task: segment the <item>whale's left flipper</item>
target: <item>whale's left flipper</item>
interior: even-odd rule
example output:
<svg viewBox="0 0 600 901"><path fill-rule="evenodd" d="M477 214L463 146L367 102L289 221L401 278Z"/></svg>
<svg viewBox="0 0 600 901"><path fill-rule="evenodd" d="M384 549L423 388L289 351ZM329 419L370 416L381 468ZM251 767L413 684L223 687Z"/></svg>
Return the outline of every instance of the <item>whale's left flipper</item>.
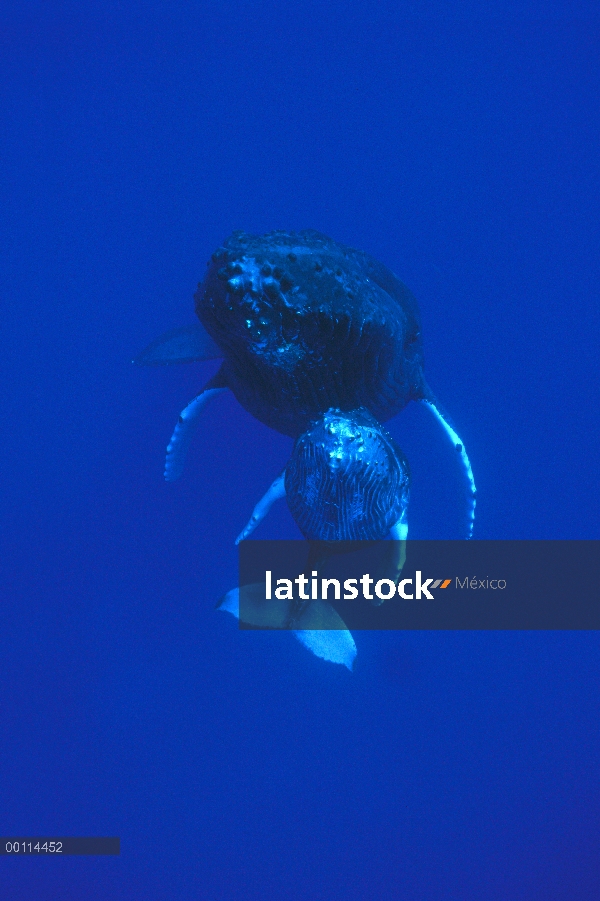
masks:
<svg viewBox="0 0 600 901"><path fill-rule="evenodd" d="M390 538L395 542L395 563L394 580L397 585L406 560L406 544L408 532L407 515L406 507L402 512L401 516L397 523L390 529Z"/></svg>
<svg viewBox="0 0 600 901"><path fill-rule="evenodd" d="M212 400L227 389L218 382L218 375L209 382L203 391L186 406L180 415L167 449L165 464L164 476L166 481L173 481L179 478L184 468L187 452L205 406Z"/></svg>
<svg viewBox="0 0 600 901"><path fill-rule="evenodd" d="M420 400L434 415L452 442L460 458L461 463L464 475L467 482L468 498L468 522L466 539L472 538L475 517L476 499L476 488L471 464L463 443L454 429L441 412L432 395Z"/></svg>

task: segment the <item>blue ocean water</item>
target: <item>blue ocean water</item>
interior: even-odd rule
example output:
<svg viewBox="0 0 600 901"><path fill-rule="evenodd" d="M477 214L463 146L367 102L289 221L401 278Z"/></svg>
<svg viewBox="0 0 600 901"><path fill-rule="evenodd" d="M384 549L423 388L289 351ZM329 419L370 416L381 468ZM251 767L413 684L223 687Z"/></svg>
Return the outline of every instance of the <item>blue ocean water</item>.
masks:
<svg viewBox="0 0 600 901"><path fill-rule="evenodd" d="M411 901L575 901L599 898L599 642L596 633L358 633L355 673L316 659L288 635L238 631L232 618L214 611L215 602L236 581L235 539L255 503L288 459L292 441L257 423L228 396L208 410L181 481L167 486L162 479L163 453L179 412L216 370L218 362L145 370L131 366L131 358L161 331L193 321L193 294L212 250L233 230L315 229L378 257L412 288L421 306L428 381L456 422L471 457L479 491L475 538L598 538L599 45L600 27L581 9L508 7L486 20L464 3L453 19L416 4L232 1L164 4L111 1L81 5L24 3L4 6L0 38L2 261L0 270L3 406L0 587L0 832L4 835L120 835L120 858L0 859L1 901L71 901L390 898ZM462 487L442 436L422 410L409 407L388 426L411 462L411 536L460 537ZM299 534L284 504L272 512L256 537L293 538Z"/></svg>

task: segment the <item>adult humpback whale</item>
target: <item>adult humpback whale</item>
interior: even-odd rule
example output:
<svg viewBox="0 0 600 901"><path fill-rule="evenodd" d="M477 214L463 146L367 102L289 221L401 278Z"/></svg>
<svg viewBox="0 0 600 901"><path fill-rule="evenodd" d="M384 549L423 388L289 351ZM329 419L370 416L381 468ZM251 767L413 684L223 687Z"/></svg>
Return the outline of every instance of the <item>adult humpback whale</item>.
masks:
<svg viewBox="0 0 600 901"><path fill-rule="evenodd" d="M404 455L381 424L401 411L412 399L422 403L432 412L452 442L466 478L468 497L466 538L472 536L475 508L475 481L463 443L442 412L425 381L419 311L413 294L390 270L364 252L337 243L316 231L276 231L260 236L235 231L213 255L195 296L198 324L170 331L153 342L133 361L143 366L223 358L219 371L181 414L166 452L165 477L169 482L181 476L188 447L205 405L225 390L231 390L241 405L264 424L296 439L291 459L256 506L238 541L249 536L277 499L284 497L305 538L323 540L406 538L410 472ZM319 656L351 666L355 653L354 641L344 630L322 632L308 628L295 630L299 638ZM238 613L236 592L229 592L220 608Z"/></svg>

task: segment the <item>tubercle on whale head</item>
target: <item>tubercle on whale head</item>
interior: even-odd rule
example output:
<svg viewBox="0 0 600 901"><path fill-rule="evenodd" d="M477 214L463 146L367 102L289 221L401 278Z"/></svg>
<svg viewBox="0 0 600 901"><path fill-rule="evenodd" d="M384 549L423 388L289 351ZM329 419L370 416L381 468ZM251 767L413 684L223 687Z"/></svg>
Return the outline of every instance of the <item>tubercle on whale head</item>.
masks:
<svg viewBox="0 0 600 901"><path fill-rule="evenodd" d="M369 319L388 319L388 324L393 326L397 339L401 321L406 322L406 333L415 331L415 322L406 320L408 310L380 284L381 278L367 276L367 255L338 244L325 236L313 231L275 232L260 236L235 231L208 261L208 269L195 295L196 313L213 338L227 340L232 333L240 330L240 308L251 311L250 319L256 319L262 308L270 308L280 316L303 313L313 319L320 315L334 321L343 316L353 318L356 325L361 311Z"/></svg>
<svg viewBox="0 0 600 901"><path fill-rule="evenodd" d="M195 295L196 313L201 323L223 353L228 384L239 403L259 421L296 439L314 418L334 406L348 411L364 405L382 423L392 418L412 400L422 397L422 346L417 305L409 290L388 270L365 253L340 244L315 231L299 231L253 235L237 231L210 258L206 274Z"/></svg>
<svg viewBox="0 0 600 901"><path fill-rule="evenodd" d="M284 344L286 339L294 336L298 329L293 322L301 314L302 306L297 297L299 290L289 272L279 266L266 263L255 255L244 254L226 262L221 258L210 264L204 280L199 284L195 297L197 315L215 340L234 353L252 352L253 345ZM291 330L291 335L285 335L286 330Z"/></svg>

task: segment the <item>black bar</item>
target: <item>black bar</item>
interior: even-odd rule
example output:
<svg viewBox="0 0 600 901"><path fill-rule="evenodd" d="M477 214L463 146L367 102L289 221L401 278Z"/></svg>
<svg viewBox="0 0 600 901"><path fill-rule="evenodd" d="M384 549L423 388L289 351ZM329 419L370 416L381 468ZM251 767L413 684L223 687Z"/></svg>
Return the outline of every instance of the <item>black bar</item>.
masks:
<svg viewBox="0 0 600 901"><path fill-rule="evenodd" d="M347 542L313 543L298 541L244 541L240 543L239 619L241 628L359 629L475 630L600 630L600 540L433 541L407 540L402 574L398 575L399 542ZM310 586L313 571L317 574L315 591L322 600L322 578L336 578L341 586L348 576L360 583L361 574L370 574L373 582L382 579L379 597L370 597L361 590L358 597L333 599L333 591L326 595L327 606L335 609L339 617L311 618L311 600L304 602L302 618L293 619L302 587L296 585L296 576L306 574ZM274 594L278 579L294 583L289 615ZM430 589L421 592L421 582L427 582ZM265 599L272 584L272 600Z"/></svg>
<svg viewBox="0 0 600 901"><path fill-rule="evenodd" d="M58 857L66 855L91 855L95 856L120 854L120 837L40 837L0 837L0 855L15 857Z"/></svg>

